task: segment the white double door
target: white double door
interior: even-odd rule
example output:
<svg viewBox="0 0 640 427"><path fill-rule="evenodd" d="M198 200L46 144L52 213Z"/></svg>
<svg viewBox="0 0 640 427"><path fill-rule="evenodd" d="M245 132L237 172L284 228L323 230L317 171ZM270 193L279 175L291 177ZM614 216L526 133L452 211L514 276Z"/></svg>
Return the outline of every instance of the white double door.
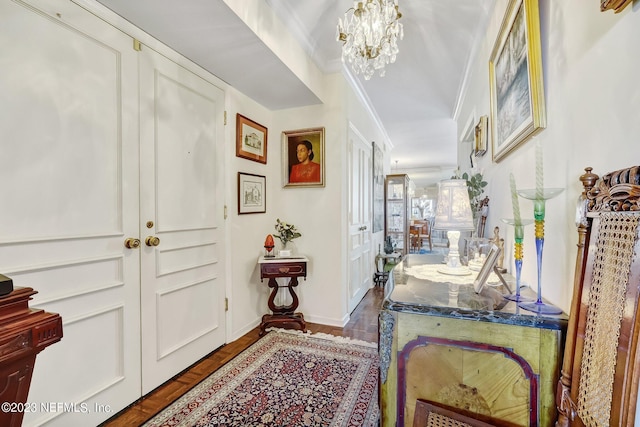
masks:
<svg viewBox="0 0 640 427"><path fill-rule="evenodd" d="M134 50L132 38L71 2L42 0L0 2L0 142L3 163L0 172L0 272L12 278L15 286L32 287L39 292L30 305L62 315L64 338L38 355L28 401L88 405L89 413L70 411L42 411L26 414L23 425L96 425L225 342L224 284L223 131L224 92L192 72L144 46L140 52ZM126 248L127 239L140 240L140 247Z"/></svg>

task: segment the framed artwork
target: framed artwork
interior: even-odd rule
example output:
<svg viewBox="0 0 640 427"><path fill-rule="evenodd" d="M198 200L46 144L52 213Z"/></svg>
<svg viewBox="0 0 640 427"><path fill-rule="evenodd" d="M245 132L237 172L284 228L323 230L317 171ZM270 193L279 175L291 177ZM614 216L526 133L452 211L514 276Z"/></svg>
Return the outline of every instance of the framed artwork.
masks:
<svg viewBox="0 0 640 427"><path fill-rule="evenodd" d="M240 172L238 172L238 214L266 213L266 180L265 176L251 174Z"/></svg>
<svg viewBox="0 0 640 427"><path fill-rule="evenodd" d="M509 4L491 55L489 65L491 109L490 118L493 161L499 161L526 140L540 131L546 126L543 73L541 54L538 0L510 0Z"/></svg>
<svg viewBox="0 0 640 427"><path fill-rule="evenodd" d="M494 270L495 265L501 250L497 245L493 244L492 245L488 253L485 261L476 278L473 283L474 289L476 293L480 293L486 282L488 278L490 273Z"/></svg>
<svg viewBox="0 0 640 427"><path fill-rule="evenodd" d="M239 157L265 164L267 163L267 128L257 123L238 113L236 116L236 156Z"/></svg>
<svg viewBox="0 0 640 427"><path fill-rule="evenodd" d="M482 156L486 153L487 145L487 136L488 116L481 116L479 122L475 127L474 136L474 153L476 157Z"/></svg>
<svg viewBox="0 0 640 427"><path fill-rule="evenodd" d="M325 131L324 127L299 130L289 131L283 131L283 187L324 187L325 183L325 170L324 139Z"/></svg>
<svg viewBox="0 0 640 427"><path fill-rule="evenodd" d="M372 149L373 157L372 161L373 165L373 216L372 233L381 232L384 228L384 183L385 179L383 167L383 152L375 142L372 142L373 150Z"/></svg>

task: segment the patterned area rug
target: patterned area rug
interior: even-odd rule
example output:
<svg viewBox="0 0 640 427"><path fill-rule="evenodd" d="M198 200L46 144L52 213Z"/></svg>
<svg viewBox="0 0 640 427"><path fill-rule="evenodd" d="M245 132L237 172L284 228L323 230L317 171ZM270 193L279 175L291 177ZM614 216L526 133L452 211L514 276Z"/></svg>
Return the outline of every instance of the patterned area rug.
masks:
<svg viewBox="0 0 640 427"><path fill-rule="evenodd" d="M143 426L196 426L273 427L320 426L377 426L379 418L378 397L378 354L376 345L323 334L304 334L300 332L274 329L148 422Z"/></svg>

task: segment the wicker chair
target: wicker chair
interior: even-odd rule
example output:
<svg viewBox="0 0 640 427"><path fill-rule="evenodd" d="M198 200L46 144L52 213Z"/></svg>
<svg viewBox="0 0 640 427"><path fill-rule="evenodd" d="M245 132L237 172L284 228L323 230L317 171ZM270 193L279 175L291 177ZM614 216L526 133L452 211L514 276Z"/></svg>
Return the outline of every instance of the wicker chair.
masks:
<svg viewBox="0 0 640 427"><path fill-rule="evenodd" d="M573 292L561 377L558 384L556 398L558 413L557 427L574 426L634 426L640 371L638 344L640 321L638 301L640 281L640 243L638 239L640 224L640 166L608 173L600 179L588 167L580 179L585 187L578 208L578 245Z"/></svg>
<svg viewBox="0 0 640 427"><path fill-rule="evenodd" d="M491 427L494 425L472 418L468 417L456 411L451 410L419 398L416 402L416 408L413 423L413 427Z"/></svg>

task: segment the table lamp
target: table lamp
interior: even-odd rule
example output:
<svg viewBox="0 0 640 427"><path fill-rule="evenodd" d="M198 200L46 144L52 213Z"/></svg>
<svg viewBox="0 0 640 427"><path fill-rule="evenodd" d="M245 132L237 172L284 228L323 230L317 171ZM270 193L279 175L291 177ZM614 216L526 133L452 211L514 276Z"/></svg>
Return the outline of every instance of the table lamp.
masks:
<svg viewBox="0 0 640 427"><path fill-rule="evenodd" d="M433 229L438 230L447 230L447 235L449 242L449 251L447 264L438 269L439 273L454 275L468 275L472 273L467 267L461 264L459 254L458 243L461 231L474 231L474 226L467 187L466 180L462 179L440 180L438 187L438 197Z"/></svg>

